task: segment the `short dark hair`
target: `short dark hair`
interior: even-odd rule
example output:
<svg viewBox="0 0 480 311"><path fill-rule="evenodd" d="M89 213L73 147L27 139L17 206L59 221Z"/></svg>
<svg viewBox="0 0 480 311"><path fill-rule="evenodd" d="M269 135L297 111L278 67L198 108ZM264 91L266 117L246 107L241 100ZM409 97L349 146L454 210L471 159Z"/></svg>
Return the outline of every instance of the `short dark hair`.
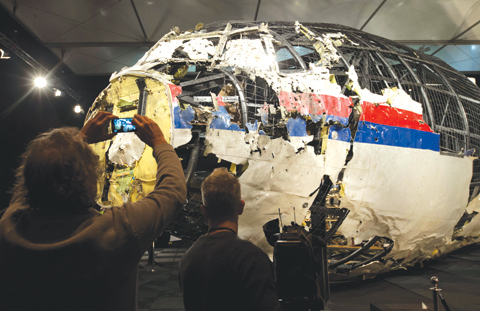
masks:
<svg viewBox="0 0 480 311"><path fill-rule="evenodd" d="M41 134L29 143L26 151L23 155L21 166L17 170L17 178L11 203L18 203L27 205L31 208L47 211L61 210L66 211L74 211L87 208L94 205L97 191L97 183L100 173L98 157L84 140L78 129L65 127Z"/></svg>
<svg viewBox="0 0 480 311"><path fill-rule="evenodd" d="M233 220L238 216L237 209L241 203L241 188L238 179L232 174L230 174L226 168L222 167L223 168L216 168L204 181L201 187L203 203L210 219L217 221Z"/></svg>

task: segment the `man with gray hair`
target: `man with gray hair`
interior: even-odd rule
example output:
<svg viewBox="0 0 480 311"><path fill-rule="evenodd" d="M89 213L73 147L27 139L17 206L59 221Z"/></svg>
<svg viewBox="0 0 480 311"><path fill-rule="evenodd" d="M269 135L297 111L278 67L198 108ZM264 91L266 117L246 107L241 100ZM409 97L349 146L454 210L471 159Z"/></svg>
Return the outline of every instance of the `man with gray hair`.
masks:
<svg viewBox="0 0 480 311"><path fill-rule="evenodd" d="M137 128L136 135L153 149L153 154L157 162L155 189L141 200L106 209L103 214L94 209L99 173L99 161L89 144L112 138L114 134L107 134L106 129L110 121L118 117L102 110L80 130L73 128L60 128L40 135L29 144L17 173L17 179L12 200L0 220L0 310L72 310L131 311L136 310L137 280L139 262L142 256L185 202L186 188L182 166L172 146L167 143L161 130L154 121L145 116L135 115L132 122Z"/></svg>
<svg viewBox="0 0 480 311"><path fill-rule="evenodd" d="M201 209L208 221L209 227L208 233L200 237L182 258L180 265L179 279L186 311L200 310L205 311L227 310L231 311L240 310L257 310L261 311L280 310L280 306L275 289L273 267L266 253L250 242L241 239L237 236L239 215L243 213L245 203L241 198L241 189L238 179L224 168L217 168L204 181L201 188L203 201Z"/></svg>

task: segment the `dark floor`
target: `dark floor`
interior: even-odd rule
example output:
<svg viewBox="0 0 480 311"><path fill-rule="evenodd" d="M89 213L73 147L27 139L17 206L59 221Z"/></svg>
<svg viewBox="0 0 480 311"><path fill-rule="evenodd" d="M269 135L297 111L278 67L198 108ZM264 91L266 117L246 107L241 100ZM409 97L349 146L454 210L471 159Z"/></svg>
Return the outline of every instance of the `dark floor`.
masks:
<svg viewBox="0 0 480 311"><path fill-rule="evenodd" d="M469 311L480 310L480 245L473 245L452 253L444 259L427 262L423 268L415 267L406 271L402 270L382 275L372 280L335 284L331 284L331 295L326 310L335 311L370 311L370 303L382 309L403 309L422 310L422 302L433 311L432 296L430 278L436 275L439 279L439 286L446 301L452 311ZM178 262L190 245L176 241L168 248L156 249L154 272L151 272L152 266L147 264L148 255L142 259L138 285L138 310L184 310L181 294L178 283ZM444 310L439 301L439 310Z"/></svg>
<svg viewBox="0 0 480 311"><path fill-rule="evenodd" d="M177 241L167 248L155 248L155 264L152 270L152 265L148 264L148 254L146 253L141 260L138 279L138 311L155 310L184 310L182 296L179 286L178 277L178 265L181 258L191 244L187 242Z"/></svg>

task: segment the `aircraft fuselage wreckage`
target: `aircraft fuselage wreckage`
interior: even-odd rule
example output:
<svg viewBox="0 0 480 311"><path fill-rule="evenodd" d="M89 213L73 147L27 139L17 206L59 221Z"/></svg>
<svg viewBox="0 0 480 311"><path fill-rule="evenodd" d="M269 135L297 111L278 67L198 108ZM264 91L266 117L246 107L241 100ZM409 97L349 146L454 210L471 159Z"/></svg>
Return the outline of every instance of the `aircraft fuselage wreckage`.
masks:
<svg viewBox="0 0 480 311"><path fill-rule="evenodd" d="M203 180L215 167L227 167L239 177L246 206L240 221L240 236L253 242L270 254L273 250L264 237L262 227L267 221L279 217L284 225L292 222L303 223L309 232L324 238L328 244L331 274L371 276L394 269L403 268L479 241L480 221L479 210L480 166L473 153L480 148L480 90L464 76L440 60L391 41L344 26L318 23L278 22L261 23L232 21L215 23L182 33L176 28L162 38L133 66L112 74L109 86L98 96L87 116L87 120L99 110L107 110L121 117L132 117L136 113L148 116L158 123L182 160L188 187L188 202L169 227L173 235L194 240L206 231L207 227L199 207L201 203L200 186ZM131 133L117 135L113 140L93 145L105 173L99 183L98 201L110 206L138 200L154 189L156 166L150 148Z"/></svg>

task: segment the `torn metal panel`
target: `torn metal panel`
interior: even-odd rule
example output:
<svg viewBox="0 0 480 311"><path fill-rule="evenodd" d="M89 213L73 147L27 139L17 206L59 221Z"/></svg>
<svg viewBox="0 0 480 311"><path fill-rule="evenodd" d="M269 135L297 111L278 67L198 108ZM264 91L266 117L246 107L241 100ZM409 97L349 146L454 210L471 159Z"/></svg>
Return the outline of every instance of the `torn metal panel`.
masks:
<svg viewBox="0 0 480 311"><path fill-rule="evenodd" d="M174 148L181 146L187 143L191 140L192 136L191 131L192 127L191 123L195 117L195 112L193 108L189 106L184 109L181 108L179 102L178 97L182 92L182 88L178 86L168 82L168 91L166 91L173 110L173 114L172 119L174 125L172 131L172 138L171 143Z"/></svg>
<svg viewBox="0 0 480 311"><path fill-rule="evenodd" d="M349 39L342 33L328 33L318 36L309 29L297 21L295 23L295 29L297 33L303 33L307 38L313 42L313 46L321 57L321 59L315 63L315 66L322 67L330 67L339 62L340 56L337 51L336 46L342 45L343 41Z"/></svg>
<svg viewBox="0 0 480 311"><path fill-rule="evenodd" d="M467 212L470 214L475 212L480 213L480 195L479 195L474 198L474 199L470 201L466 209L466 213Z"/></svg>
<svg viewBox="0 0 480 311"><path fill-rule="evenodd" d="M182 110L179 106L174 106L174 120L175 128L180 128L191 129L192 127L191 123L194 118L195 113L194 109L190 106L189 106L185 109Z"/></svg>
<svg viewBox="0 0 480 311"><path fill-rule="evenodd" d="M427 150L393 147L378 146L371 144L355 144L355 155L348 164L344 174L345 195L341 200L341 206L349 209L350 213L339 230L347 237L353 237L356 243L374 236L385 236L396 242L389 256L395 259L405 258L413 253L424 258L431 257L434 250L450 243L454 226L464 211L468 201L468 185L471 177L472 159L441 156L438 152ZM382 188L391 189L388 193L378 190ZM408 260L415 260L414 256Z"/></svg>
<svg viewBox="0 0 480 311"><path fill-rule="evenodd" d="M302 136L308 136L306 130L306 120L298 117L296 119L292 118L288 119L286 126L290 137L295 136L295 137Z"/></svg>
<svg viewBox="0 0 480 311"><path fill-rule="evenodd" d="M183 40L172 40L170 41L166 41L162 42L158 45L156 49L152 50L152 51L145 60L141 59L139 63L142 62L155 62L168 61L172 56L172 55L178 47L179 47L183 44Z"/></svg>
<svg viewBox="0 0 480 311"><path fill-rule="evenodd" d="M275 65L274 60L265 53L265 49L260 39L239 39L227 41L226 50L221 65L223 67L233 66L245 70L249 70L254 72L260 70L268 70Z"/></svg>
<svg viewBox="0 0 480 311"><path fill-rule="evenodd" d="M279 208L284 216L283 220L286 225L295 219L302 221L314 199L310 195L319 185L324 172L324 165L323 156L316 156L311 146L297 153L296 148L290 143L281 139L270 139L265 136L260 136L264 141L258 145L260 151L253 153L248 162L248 168L240 178L242 189L242 196L246 203L244 213L241 218L240 224L241 228L240 232L241 236L252 241L270 251L270 248L264 239L262 226L267 221L277 217Z"/></svg>
<svg viewBox="0 0 480 311"><path fill-rule="evenodd" d="M232 116L228 113L225 107L226 106L220 106L217 111L212 111L213 118L210 124L210 128L229 130L236 131L242 131L239 126L239 125L235 123L231 123Z"/></svg>
<svg viewBox="0 0 480 311"><path fill-rule="evenodd" d="M280 208L284 222L289 223L295 219L303 220L315 197L311 195L319 185L323 176L326 172L337 176L343 167L347 144L340 141L332 142L332 147L328 149L329 162L324 155L319 156L314 154L313 147L304 145L304 149L299 151L295 145L282 139L271 139L267 136L249 133L211 129L206 136L207 152L211 152L221 159L237 164L244 164L248 163L248 167L240 178L242 189L242 196L246 203L244 212L240 220L240 235L262 247L267 251L271 251L263 236L262 224L276 217ZM335 150L340 150L341 156L335 154ZM242 137L245 144L240 143Z"/></svg>
<svg viewBox="0 0 480 311"><path fill-rule="evenodd" d="M480 236L480 217L478 217L478 213L480 213L480 195L479 195L473 199L468 205L466 209L466 213L474 215L472 219L467 223L465 224L458 235L458 236L463 237L476 237Z"/></svg>
<svg viewBox="0 0 480 311"><path fill-rule="evenodd" d="M324 174L329 176L330 179L334 182L338 181L338 176L342 170L345 166L345 160L347 156L350 149L350 143L347 141L343 141L336 139L328 139L327 146L324 155L325 170ZM332 133L329 134L332 135Z"/></svg>
<svg viewBox="0 0 480 311"><path fill-rule="evenodd" d="M195 60L207 60L211 56L215 55L215 47L212 42L204 38L197 38L187 42L183 45L183 49L188 55L190 59Z"/></svg>
<svg viewBox="0 0 480 311"><path fill-rule="evenodd" d="M304 136L289 136L289 140L290 142L294 147L297 151L301 148L306 148L308 144L309 143L314 139L313 135L308 135Z"/></svg>
<svg viewBox="0 0 480 311"><path fill-rule="evenodd" d="M251 149L250 145L245 143L245 132L241 131L231 131L227 130L210 128L207 131L205 139L205 154L214 153L219 158L235 164L246 164L250 155Z"/></svg>
<svg viewBox="0 0 480 311"><path fill-rule="evenodd" d="M124 165L131 166L140 159L144 151L145 145L134 133L118 133L114 138L113 144L110 147L108 154L109 159L114 163L120 165Z"/></svg>

